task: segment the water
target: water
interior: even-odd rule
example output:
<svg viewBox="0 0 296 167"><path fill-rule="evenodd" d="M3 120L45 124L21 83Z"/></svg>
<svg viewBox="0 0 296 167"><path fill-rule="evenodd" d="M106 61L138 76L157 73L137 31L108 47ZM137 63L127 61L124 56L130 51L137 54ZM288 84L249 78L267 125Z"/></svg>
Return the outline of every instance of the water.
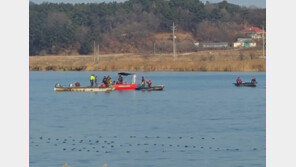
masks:
<svg viewBox="0 0 296 167"><path fill-rule="evenodd" d="M189 167L197 166L242 167L265 167L266 113L266 73L226 73L170 72L138 73L138 83L143 74L155 84L165 84L165 91L153 92L131 91L115 91L108 93L101 92L97 93L85 92L54 92L53 88L56 82L66 85L79 80L83 86L89 84L88 77L93 72L30 72L30 129L30 167L60 167L67 163L72 167L94 167L101 166L105 163L110 167L163 167L167 166L174 167L184 166ZM253 75L257 78L258 84L257 88L241 87L236 87L232 85L238 75L244 80L250 80ZM113 78L117 78L116 72L95 72L101 81L103 75L109 75Z"/></svg>

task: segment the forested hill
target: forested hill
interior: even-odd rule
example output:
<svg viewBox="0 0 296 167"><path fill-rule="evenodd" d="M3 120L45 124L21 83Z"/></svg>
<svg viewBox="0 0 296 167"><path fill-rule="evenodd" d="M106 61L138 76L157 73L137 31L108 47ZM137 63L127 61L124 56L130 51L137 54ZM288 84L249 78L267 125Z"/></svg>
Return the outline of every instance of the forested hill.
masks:
<svg viewBox="0 0 296 167"><path fill-rule="evenodd" d="M171 26L174 21L177 26L177 42L181 44L177 46L178 51L189 51L193 41L205 42L208 41L215 42L219 42L223 41L230 42L234 41L240 34L241 29L248 26L256 26L260 27L265 26L266 16L266 9L247 8L228 3L225 1L218 3L203 3L198 0L129 0L122 3L118 3L114 2L110 3L80 4L46 3L38 4L30 3L29 10L29 51L30 55L56 54L91 54L93 51L93 45L94 41L100 44L100 52L107 53L140 52L150 52L156 44L157 51L164 52L171 50L171 44L169 40L171 31ZM183 40L182 44L179 40ZM188 43L184 43L187 39Z"/></svg>

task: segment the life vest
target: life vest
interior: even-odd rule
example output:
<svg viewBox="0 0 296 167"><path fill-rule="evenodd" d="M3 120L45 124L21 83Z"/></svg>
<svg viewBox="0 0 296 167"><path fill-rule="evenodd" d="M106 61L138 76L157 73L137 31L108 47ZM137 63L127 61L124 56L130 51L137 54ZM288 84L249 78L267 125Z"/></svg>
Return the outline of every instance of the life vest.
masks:
<svg viewBox="0 0 296 167"><path fill-rule="evenodd" d="M90 80L92 81L96 79L95 78L92 74L92 76L90 76Z"/></svg>

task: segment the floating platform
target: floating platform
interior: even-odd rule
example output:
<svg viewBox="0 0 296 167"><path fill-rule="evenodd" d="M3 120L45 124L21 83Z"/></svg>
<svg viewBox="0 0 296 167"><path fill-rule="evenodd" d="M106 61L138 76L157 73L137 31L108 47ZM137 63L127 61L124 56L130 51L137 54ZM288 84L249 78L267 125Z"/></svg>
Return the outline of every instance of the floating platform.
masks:
<svg viewBox="0 0 296 167"><path fill-rule="evenodd" d="M105 88L95 87L54 87L54 91L67 91L82 92L107 92L112 91L115 89L112 87Z"/></svg>

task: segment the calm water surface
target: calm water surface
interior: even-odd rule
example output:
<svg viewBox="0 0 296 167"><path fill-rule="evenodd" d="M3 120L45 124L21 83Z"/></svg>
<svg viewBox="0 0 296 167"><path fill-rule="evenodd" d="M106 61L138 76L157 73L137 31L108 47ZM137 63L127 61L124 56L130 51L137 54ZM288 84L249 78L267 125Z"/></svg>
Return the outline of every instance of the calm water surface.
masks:
<svg viewBox="0 0 296 167"><path fill-rule="evenodd" d="M158 92L126 91L115 91L108 93L101 92L97 93L85 92L54 92L53 88L56 82L67 85L78 80L82 85L89 85L88 77L93 72L30 72L30 129L30 167L61 167L64 163L68 163L70 167L94 167L101 166L105 163L110 167L178 167L182 166L191 167L197 166L210 167L216 166L223 167L265 167L266 113L266 73L224 73L172 72L138 73L138 84L142 75L152 80L154 85L159 84L165 84L165 90ZM253 75L257 78L258 84L256 88L243 87L239 88L232 85L238 75L245 81L250 80ZM117 78L117 74L109 72L95 72L101 81L103 75L109 75L113 78Z"/></svg>

